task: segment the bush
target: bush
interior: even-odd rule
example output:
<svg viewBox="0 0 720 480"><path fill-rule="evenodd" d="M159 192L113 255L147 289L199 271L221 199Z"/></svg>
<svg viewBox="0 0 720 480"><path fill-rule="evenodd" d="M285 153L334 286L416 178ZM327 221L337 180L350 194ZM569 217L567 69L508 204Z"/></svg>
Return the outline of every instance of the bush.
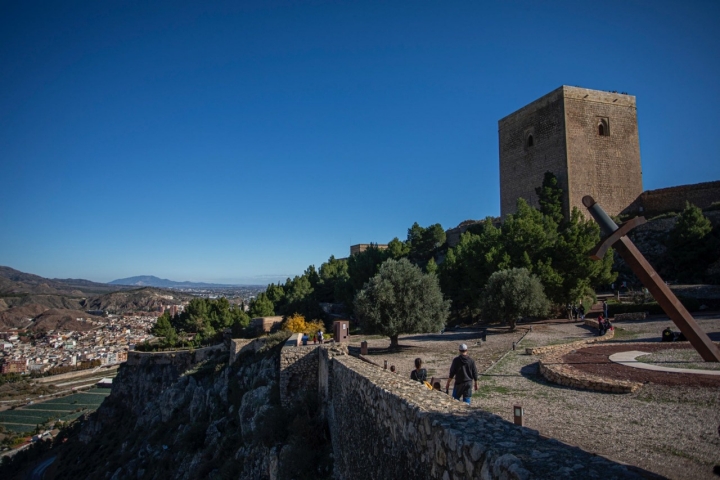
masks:
<svg viewBox="0 0 720 480"><path fill-rule="evenodd" d="M316 332L325 330L325 326L323 322L319 320L307 321L303 315L296 313L295 314L287 318L282 325L282 330L283 330L295 333L304 333L311 334Z"/></svg>

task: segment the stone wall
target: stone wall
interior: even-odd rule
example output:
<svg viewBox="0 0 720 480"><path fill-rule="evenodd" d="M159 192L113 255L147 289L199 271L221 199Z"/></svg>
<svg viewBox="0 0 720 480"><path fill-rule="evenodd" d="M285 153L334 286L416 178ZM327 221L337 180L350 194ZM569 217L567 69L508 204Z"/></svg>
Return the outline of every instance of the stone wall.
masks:
<svg viewBox="0 0 720 480"><path fill-rule="evenodd" d="M636 200L625 209L622 213L629 214L639 214L649 217L671 211L679 212L683 210L687 201L701 208L706 208L716 202L720 202L720 181L714 181L695 184L678 186L647 191L638 196Z"/></svg>
<svg viewBox="0 0 720 480"><path fill-rule="evenodd" d="M568 187L563 91L561 87L502 119L498 123L500 175L501 211L502 218L515 211L517 198L525 198L532 206L539 207L535 188L541 185L546 171L551 171L557 176L561 187L566 191ZM528 146L529 136L533 136L533 146Z"/></svg>
<svg viewBox="0 0 720 480"><path fill-rule="evenodd" d="M148 352L132 351L128 352L127 365L174 365L184 368L189 368L189 366L207 359L225 350L227 346L220 344L204 348L156 352Z"/></svg>
<svg viewBox="0 0 720 480"><path fill-rule="evenodd" d="M280 395L282 405L287 408L309 391L317 392L319 388L318 378L319 364L319 354L318 349L321 345L311 344L305 346L297 344L298 334L293 334L287 341L281 352L280 361Z"/></svg>
<svg viewBox="0 0 720 480"><path fill-rule="evenodd" d="M642 182L635 96L567 86L563 86L498 121L500 157L501 213L503 219L510 213L514 212L517 198L522 197L535 207L539 206L535 188L541 185L546 171L554 173L565 193L564 208L566 216L574 206L586 215L586 210L581 202L583 196L592 195L611 216L620 213L642 193ZM599 135L598 126L602 121L606 126L605 135ZM532 145L528 141L532 135Z"/></svg>
<svg viewBox="0 0 720 480"><path fill-rule="evenodd" d="M421 385L348 356L335 357L330 363L329 404L328 415L334 454L334 476L338 479L366 479L389 478L418 479L481 479L580 478L641 478L626 467L559 442L541 437L536 431L514 425L493 414L469 407L438 391L431 391Z"/></svg>
<svg viewBox="0 0 720 480"><path fill-rule="evenodd" d="M232 365L240 354L247 352L252 352L254 353L261 349L264 345L266 340L265 338L257 338L255 339L230 339L229 344L229 364Z"/></svg>
<svg viewBox="0 0 720 480"><path fill-rule="evenodd" d="M539 347L532 347L526 348L526 353L530 355L542 355L559 350L566 349L581 348L585 345L602 341L608 340L614 337L615 330L613 329L606 332L605 336L600 336L592 337L565 344L551 345ZM587 319L584 322L585 325L597 328L599 323L595 320Z"/></svg>
<svg viewBox="0 0 720 480"><path fill-rule="evenodd" d="M592 195L610 215L617 215L638 197L643 191L636 106L635 96L565 86L565 105L569 188L568 195L571 208L576 207L586 215L586 210L582 203L583 196ZM598 135L598 124L601 119L608 119L609 135Z"/></svg>

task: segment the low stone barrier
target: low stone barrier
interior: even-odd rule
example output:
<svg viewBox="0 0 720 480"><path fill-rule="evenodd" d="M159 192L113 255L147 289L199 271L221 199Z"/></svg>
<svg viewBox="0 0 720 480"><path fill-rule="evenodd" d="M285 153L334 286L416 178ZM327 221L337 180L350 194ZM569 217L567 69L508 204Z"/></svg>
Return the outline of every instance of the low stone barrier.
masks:
<svg viewBox="0 0 720 480"><path fill-rule="evenodd" d="M161 365L178 364L189 365L203 361L219 352L225 351L226 347L223 343L217 345L196 349L187 349L170 351L152 352L148 352L132 351L128 352L128 358L126 363L129 365L149 365L147 364Z"/></svg>
<svg viewBox="0 0 720 480"><path fill-rule="evenodd" d="M349 356L339 356L330 361L330 384L328 416L334 455L334 478L358 480L384 478L425 479L475 479L594 478L612 479L642 478L622 465L539 435L536 431L512 424L495 415L454 400L442 392L429 390L418 383L376 367Z"/></svg>
<svg viewBox="0 0 720 480"><path fill-rule="evenodd" d="M605 335L577 341L571 343L526 349L526 353L533 355L545 355L539 362L539 373L550 382L565 386L589 390L616 393L631 393L642 387L641 383L609 379L579 371L563 363L562 357L571 351L595 343L612 339L616 330L610 329ZM585 319L585 325L597 328L598 324L597 320Z"/></svg>
<svg viewBox="0 0 720 480"><path fill-rule="evenodd" d="M562 349L557 349L549 353L539 361L539 371L542 376L550 382L570 387L603 392L616 393L630 393L635 391L642 387L642 383L611 379L598 376L583 372L563 363L563 356L577 348L571 345L567 345Z"/></svg>
<svg viewBox="0 0 720 480"><path fill-rule="evenodd" d="M229 351L230 354L229 359L230 366L234 363L238 356L246 352L250 352L254 353L261 349L265 345L266 341L265 336L260 338L252 339L230 339L229 346L230 344Z"/></svg>
<svg viewBox="0 0 720 480"><path fill-rule="evenodd" d="M581 347L585 345L608 340L614 337L615 330L611 329L602 336L592 337L565 344L543 346L541 347L530 347L526 348L526 353L532 355L542 355L559 350L567 349L567 351ZM584 324L597 328L597 321L586 319Z"/></svg>

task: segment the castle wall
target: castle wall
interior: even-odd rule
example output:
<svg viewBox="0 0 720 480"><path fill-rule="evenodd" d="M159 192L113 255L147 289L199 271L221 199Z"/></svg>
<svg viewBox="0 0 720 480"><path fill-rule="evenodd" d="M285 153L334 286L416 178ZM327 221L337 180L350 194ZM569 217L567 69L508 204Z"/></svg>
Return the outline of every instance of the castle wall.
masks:
<svg viewBox="0 0 720 480"><path fill-rule="evenodd" d="M716 202L720 202L720 181L714 181L666 188L647 191L642 193L623 213L643 215L649 217L670 211L681 212L685 207L685 202L687 201L701 208L706 208Z"/></svg>
<svg viewBox="0 0 720 480"><path fill-rule="evenodd" d="M297 343L298 334L293 334L287 341L280 354L280 396L283 407L289 407L309 391L317 392L319 388L319 368L320 362L318 349L321 345L309 343L306 347Z"/></svg>
<svg viewBox="0 0 720 480"><path fill-rule="evenodd" d="M170 351L150 352L132 351L128 352L128 358L126 364L131 366L146 365L172 365L176 366L180 369L187 369L192 365L205 360L227 349L227 347L223 344L196 349L190 349Z"/></svg>
<svg viewBox="0 0 720 480"><path fill-rule="evenodd" d="M637 198L643 192L635 96L564 86L568 166L568 194L570 209L575 206L585 215L586 210L582 203L582 196L591 195L611 215L617 215ZM598 135L598 126L601 119L608 119L609 135Z"/></svg>
<svg viewBox="0 0 720 480"><path fill-rule="evenodd" d="M330 361L330 401L328 405L328 418L334 454L334 477L338 479L365 479L390 478L417 479L481 479L570 478L642 478L624 466L550 439L543 438L536 431L514 425L493 414L469 407L438 391L431 391L417 383L347 356L340 356Z"/></svg>
<svg viewBox="0 0 720 480"><path fill-rule="evenodd" d="M524 198L532 206L539 207L535 188L542 184L545 172L550 171L555 174L561 187L566 191L568 186L563 91L561 87L498 121L499 139L501 210L503 220L508 214L515 212L517 199ZM533 145L528 147L528 138L531 134L533 138Z"/></svg>

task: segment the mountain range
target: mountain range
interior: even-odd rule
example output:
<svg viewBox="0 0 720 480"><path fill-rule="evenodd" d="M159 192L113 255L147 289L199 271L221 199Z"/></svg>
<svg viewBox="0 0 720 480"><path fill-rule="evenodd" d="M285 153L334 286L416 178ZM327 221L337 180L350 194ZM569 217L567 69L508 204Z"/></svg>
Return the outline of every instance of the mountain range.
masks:
<svg viewBox="0 0 720 480"><path fill-rule="evenodd" d="M149 275L143 275L114 280L107 283L110 285L117 285L143 287L176 288L186 287L187 288L215 288L236 286L236 285L195 282L184 281L180 282L164 279Z"/></svg>

